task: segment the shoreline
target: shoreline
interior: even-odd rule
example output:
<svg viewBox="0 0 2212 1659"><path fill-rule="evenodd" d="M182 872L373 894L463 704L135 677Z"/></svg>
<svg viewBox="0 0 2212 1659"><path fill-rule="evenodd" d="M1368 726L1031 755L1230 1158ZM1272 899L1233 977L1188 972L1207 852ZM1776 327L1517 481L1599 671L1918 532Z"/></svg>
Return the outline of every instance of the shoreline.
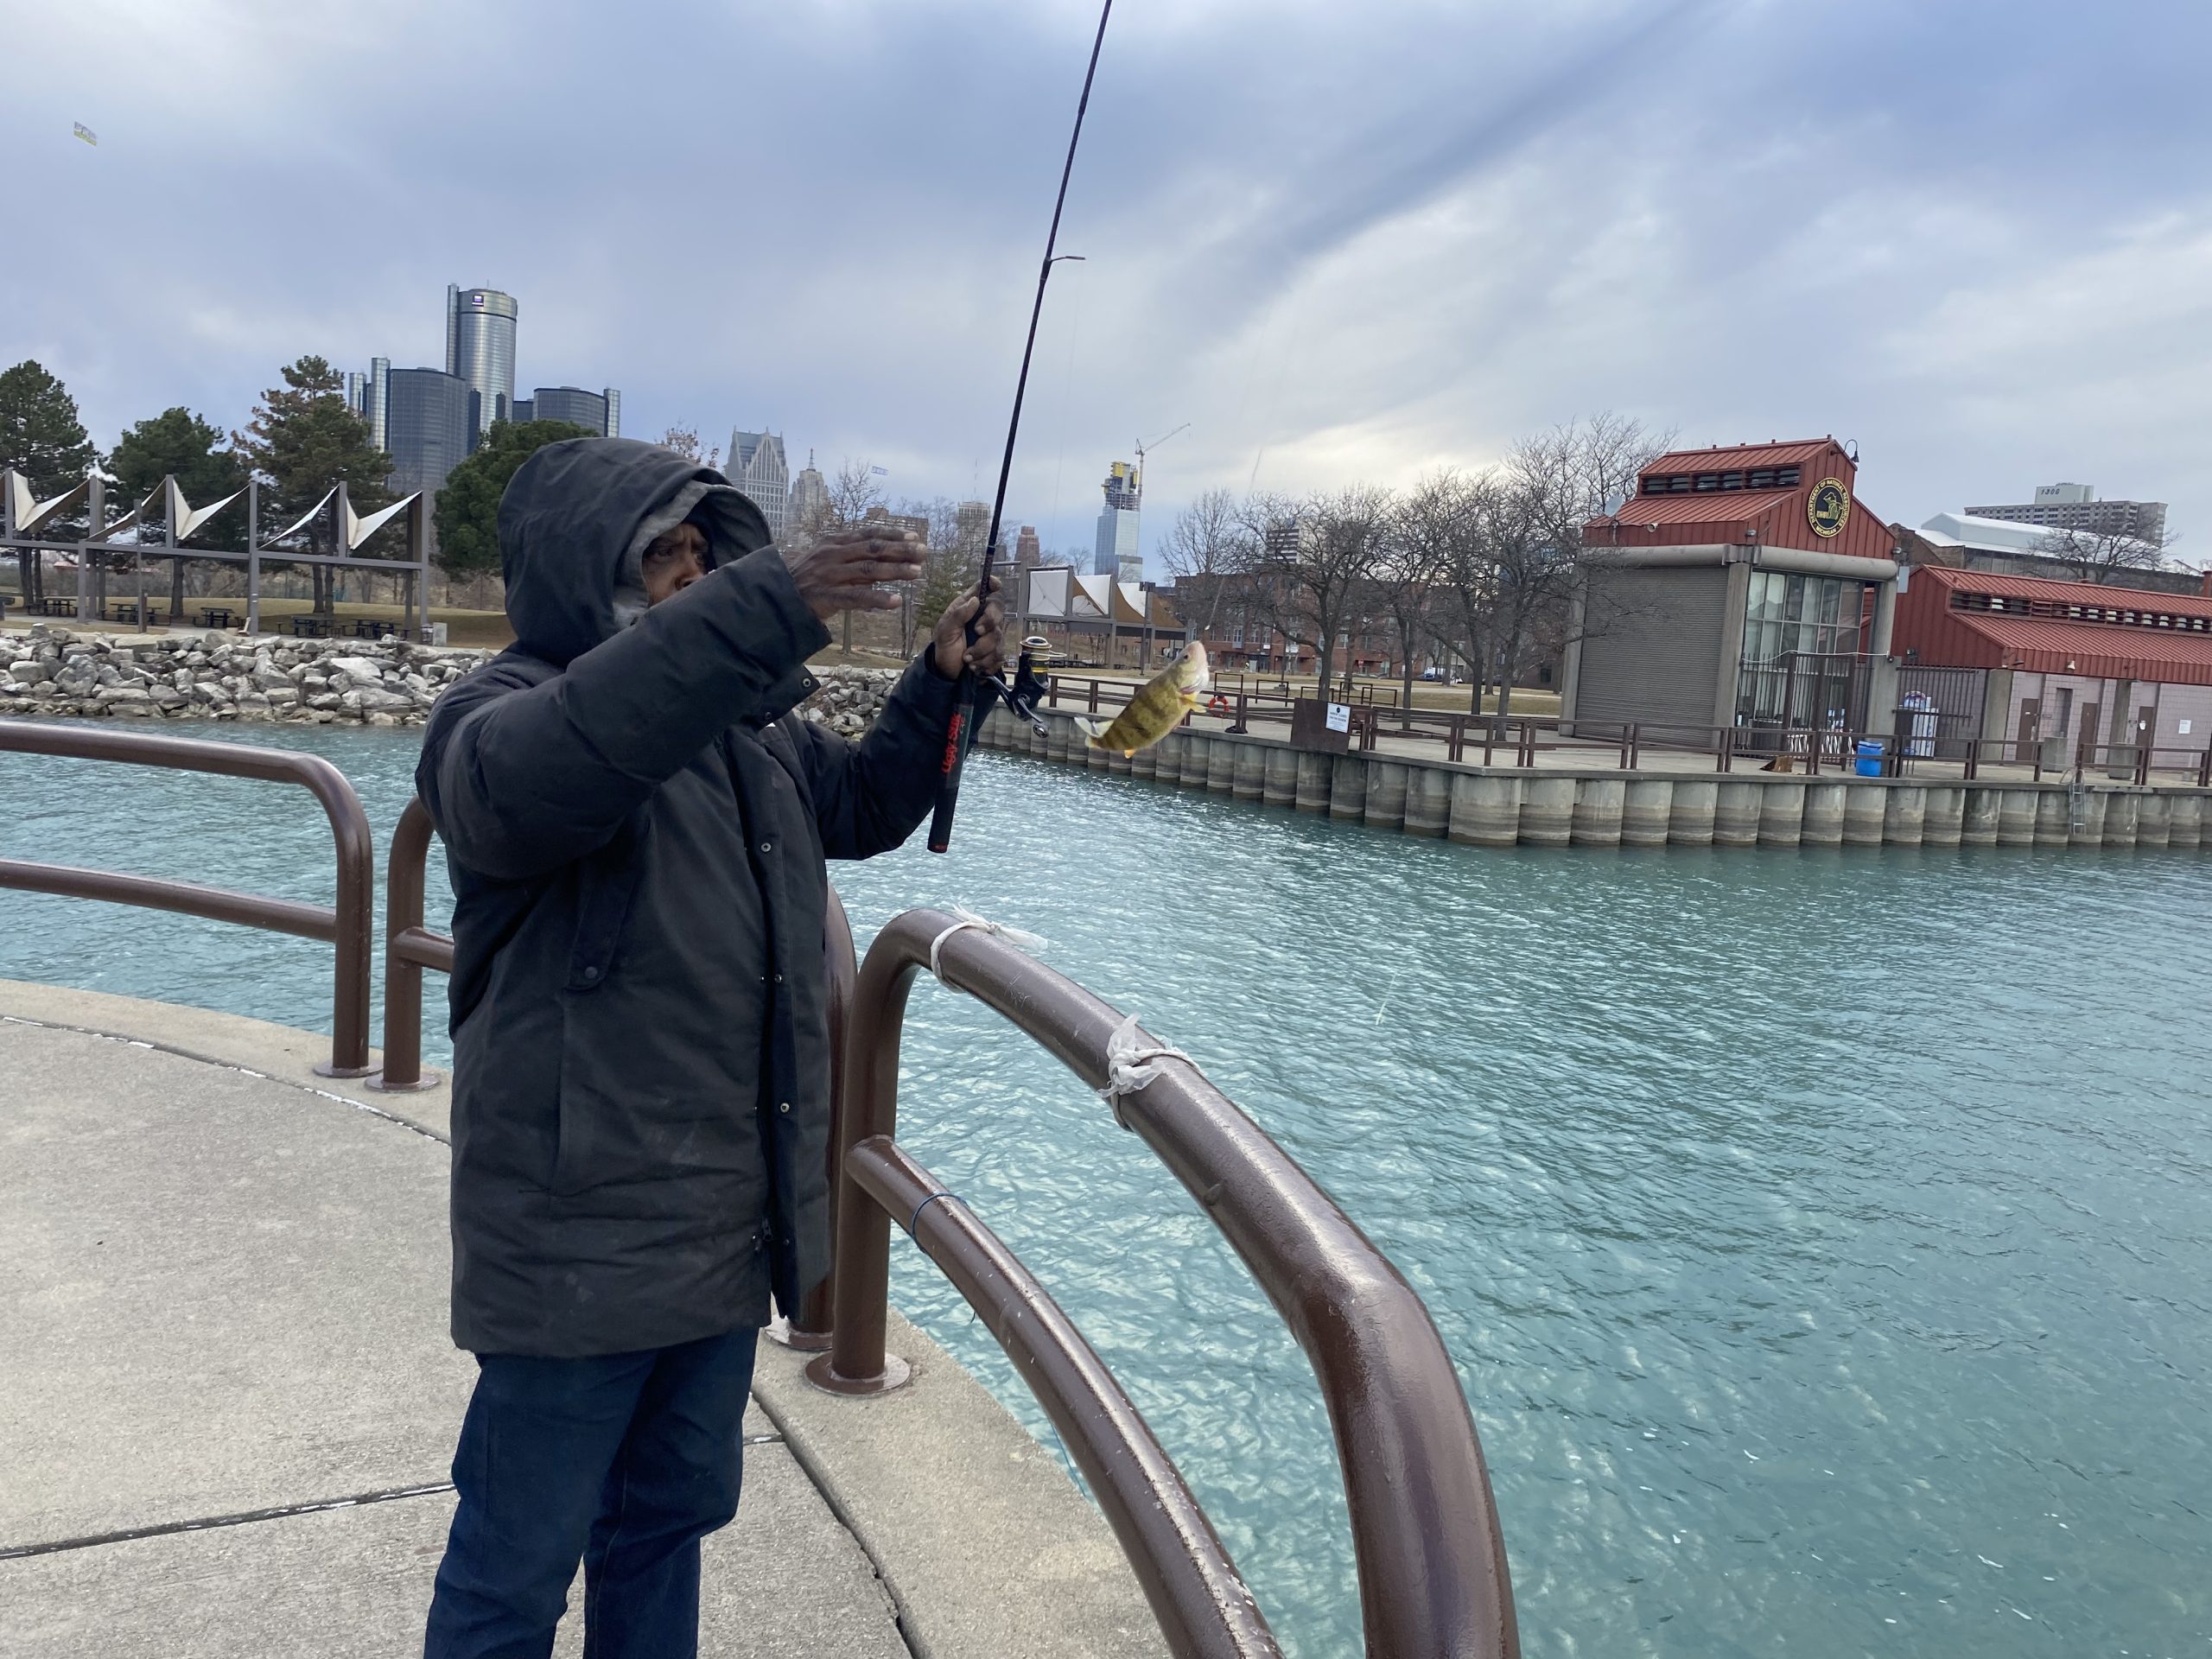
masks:
<svg viewBox="0 0 2212 1659"><path fill-rule="evenodd" d="M0 636L0 715L414 727L423 725L442 693L498 653L481 647L430 646L397 639L297 639L218 631L174 631L161 634L82 630L40 623L24 633ZM867 729L898 677L891 670L827 666L814 671L822 688L803 708L807 718L851 736Z"/></svg>

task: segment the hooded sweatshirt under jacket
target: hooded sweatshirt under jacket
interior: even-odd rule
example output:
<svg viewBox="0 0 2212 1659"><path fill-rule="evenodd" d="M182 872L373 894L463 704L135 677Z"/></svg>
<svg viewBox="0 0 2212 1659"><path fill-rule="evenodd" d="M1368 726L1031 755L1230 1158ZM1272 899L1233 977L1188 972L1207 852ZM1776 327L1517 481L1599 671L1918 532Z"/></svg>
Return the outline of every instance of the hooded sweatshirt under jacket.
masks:
<svg viewBox="0 0 2212 1659"><path fill-rule="evenodd" d="M863 858L899 845L930 809L954 685L920 655L857 745L787 713L817 687L804 664L830 636L801 598L758 510L717 473L633 440L580 439L545 446L522 464L501 500L498 524L515 645L448 692L429 721L416 782L447 848L454 894L453 1338L473 1351L574 1357L659 1347L766 1322L769 1292L791 1310L829 1265L825 1154L829 1128L824 857ZM644 541L687 518L707 531L715 569L641 615L637 559Z"/></svg>

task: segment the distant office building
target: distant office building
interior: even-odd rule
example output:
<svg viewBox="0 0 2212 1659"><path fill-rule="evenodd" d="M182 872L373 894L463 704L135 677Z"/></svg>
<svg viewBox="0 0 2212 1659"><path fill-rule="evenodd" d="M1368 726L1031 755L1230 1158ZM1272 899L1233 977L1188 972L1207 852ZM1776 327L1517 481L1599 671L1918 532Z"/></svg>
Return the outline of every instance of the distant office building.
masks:
<svg viewBox="0 0 2212 1659"><path fill-rule="evenodd" d="M1103 484L1105 500L1097 524L1092 573L1135 582L1141 579L1143 566L1139 543L1139 518L1141 501L1141 475L1130 462L1116 461Z"/></svg>
<svg viewBox="0 0 2212 1659"><path fill-rule="evenodd" d="M370 437L372 447L389 451L387 417L389 393L390 359L384 357L372 357L369 374L365 412L370 426Z"/></svg>
<svg viewBox="0 0 2212 1659"><path fill-rule="evenodd" d="M931 528L927 516L894 513L880 505L868 507L862 516L861 523L871 525L881 525L892 531L904 533L912 537L918 544L927 545Z"/></svg>
<svg viewBox="0 0 2212 1659"><path fill-rule="evenodd" d="M465 381L470 397L468 448L472 452L493 423L513 418L515 403L517 302L510 295L484 288L466 289L448 286L446 372Z"/></svg>
<svg viewBox="0 0 2212 1659"><path fill-rule="evenodd" d="M570 386L554 388L537 387L531 398L517 402L512 418L518 422L531 420L568 422L599 436L620 435L609 428L619 404L619 393L610 388L598 393Z"/></svg>
<svg viewBox="0 0 2212 1659"><path fill-rule="evenodd" d="M732 483L758 505L767 520L772 538L781 539L789 522L791 487L783 437L775 434L734 429L724 470Z"/></svg>
<svg viewBox="0 0 2212 1659"><path fill-rule="evenodd" d="M1024 524L1020 527L1016 539L1014 562L1017 567L1024 569L1035 568L1042 563L1041 544L1035 526Z"/></svg>
<svg viewBox="0 0 2212 1659"><path fill-rule="evenodd" d="M365 372L356 371L346 371L344 393L348 407L365 423L369 417L368 397L369 378Z"/></svg>
<svg viewBox="0 0 2212 1659"><path fill-rule="evenodd" d="M793 483L788 494L785 524L791 531L804 531L817 528L829 515L830 499L825 480L817 467L811 451L807 464Z"/></svg>
<svg viewBox="0 0 2212 1659"><path fill-rule="evenodd" d="M470 452L472 388L459 377L430 368L386 370L387 391L385 407L385 447L394 461L391 486L404 492L436 492L450 473Z"/></svg>
<svg viewBox="0 0 2212 1659"><path fill-rule="evenodd" d="M518 399L515 403L510 417L512 423L518 425L535 421L537 417L533 399Z"/></svg>
<svg viewBox="0 0 2212 1659"><path fill-rule="evenodd" d="M2099 500L2094 485L2061 483L2036 486L2031 502L2024 504L1971 506L1964 510L1968 518L2032 524L2047 531L2073 531L2097 536L2119 536L2155 545L2164 545L2167 506L2165 503L2127 500Z"/></svg>
<svg viewBox="0 0 2212 1659"><path fill-rule="evenodd" d="M979 558L984 550L984 544L989 531L990 510L988 504L980 501L972 500L959 503L956 509L956 538L959 549L971 558Z"/></svg>

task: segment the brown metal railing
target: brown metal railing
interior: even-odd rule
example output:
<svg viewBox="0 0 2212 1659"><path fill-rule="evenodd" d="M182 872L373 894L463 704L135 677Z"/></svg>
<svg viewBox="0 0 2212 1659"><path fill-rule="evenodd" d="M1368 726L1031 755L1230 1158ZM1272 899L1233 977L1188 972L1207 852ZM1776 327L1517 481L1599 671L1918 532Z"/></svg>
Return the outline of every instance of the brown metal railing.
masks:
<svg viewBox="0 0 2212 1659"><path fill-rule="evenodd" d="M370 828L353 785L330 762L312 754L151 734L31 722L0 721L0 751L145 766L297 785L314 793L329 819L335 843L337 874L334 904L326 906L168 880L14 859L0 859L0 887L128 904L296 935L334 945L333 1051L331 1059L315 1069L325 1076L353 1077L368 1073L373 868Z"/></svg>
<svg viewBox="0 0 2212 1659"><path fill-rule="evenodd" d="M2156 772L2191 779L2197 787L2212 787L2212 743L2201 749L2127 744L2081 745L2063 765L2046 765L2039 742L2011 737L1972 739L1920 733L1903 725L1888 731L1791 726L1697 726L1540 715L1513 715L1355 704L1351 713L1351 748L1374 753L1382 737L1437 743L1447 761L1532 769L1540 753L1567 753L1595 766L1639 769L1645 751L1711 755L1715 772L1733 772L1740 764L1762 766L1786 754L1793 771L1855 775L1860 741L1880 744L1879 776L1895 778L1936 771L1974 780L1986 765L2007 764L2030 771L2034 779L2094 770L2113 780L2147 785ZM1225 719L1230 734L1247 734L1257 725L1290 727L1294 697L1239 690L1232 696L1218 690L1185 719ZM1046 704L1109 715L1128 703L1137 688L1135 682L1054 676ZM1900 721L1925 718L1929 711L1899 709Z"/></svg>
<svg viewBox="0 0 2212 1659"><path fill-rule="evenodd" d="M1107 1083L1107 1040L1121 1018L1109 1005L1000 940L925 909L898 916L878 936L861 967L847 1039L832 1345L808 1374L833 1392L870 1393L896 1386L906 1367L886 1351L889 1224L894 1216L986 1320L1058 1429L1133 1563L1173 1653L1213 1656L1272 1655L1275 1645L1196 1501L1106 1368L1051 1299L988 1230L895 1144L896 1096L905 1006L936 940L944 982L1005 1015L1095 1089ZM1152 1084L1119 1097L1117 1112L1198 1200L1269 1295L1313 1365L1330 1414L1349 1503L1369 1656L1510 1656L1519 1651L1508 1571L1479 1441L1453 1366L1425 1306L1390 1262L1287 1154L1192 1066L1171 1060Z"/></svg>
<svg viewBox="0 0 2212 1659"><path fill-rule="evenodd" d="M435 1086L442 1079L421 1067L423 970L452 973L454 944L449 937L429 931L424 925L427 856L435 826L422 800L413 798L404 810L393 833L387 866L383 1069L366 1081L370 1089L408 1092Z"/></svg>

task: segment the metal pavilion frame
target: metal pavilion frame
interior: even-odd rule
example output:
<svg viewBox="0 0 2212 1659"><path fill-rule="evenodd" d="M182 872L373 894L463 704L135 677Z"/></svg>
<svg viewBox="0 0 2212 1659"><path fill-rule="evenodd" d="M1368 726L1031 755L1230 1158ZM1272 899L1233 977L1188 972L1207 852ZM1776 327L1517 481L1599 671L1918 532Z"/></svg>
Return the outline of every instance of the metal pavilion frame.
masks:
<svg viewBox="0 0 2212 1659"><path fill-rule="evenodd" d="M259 479L251 479L245 489L207 507L191 508L173 475L166 477L146 499L111 524L105 520L105 479L95 474L58 496L36 501L21 473L0 470L0 550L73 554L76 559L76 620L93 624L92 557L129 555L135 563L137 630L148 630L147 559L206 561L245 567L245 632L260 633L261 576L263 563L333 567L407 575L401 629L409 639L426 638L429 564L429 497L419 491L365 517L354 512L342 477L304 514L264 542L259 532ZM247 545L244 552L186 546L181 540L242 499L246 502ZM404 519L407 558L359 557L358 550L395 518ZM300 551L277 544L307 530L326 514L342 554L328 555ZM41 537L35 532L81 499L86 509L86 535L72 541ZM120 543L112 539L124 530L141 531L149 512L162 518L162 540Z"/></svg>

